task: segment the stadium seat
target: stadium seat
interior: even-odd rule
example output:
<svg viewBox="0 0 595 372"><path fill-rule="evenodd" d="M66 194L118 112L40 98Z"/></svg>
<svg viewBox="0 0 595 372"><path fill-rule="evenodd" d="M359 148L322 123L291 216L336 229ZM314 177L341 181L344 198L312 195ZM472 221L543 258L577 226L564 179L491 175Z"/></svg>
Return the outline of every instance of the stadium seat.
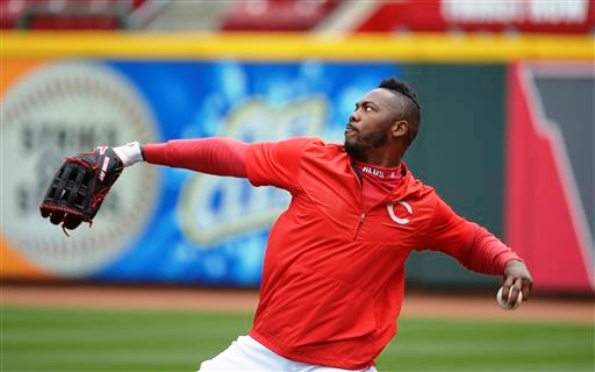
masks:
<svg viewBox="0 0 595 372"><path fill-rule="evenodd" d="M315 26L331 12L338 5L340 1L336 0L320 0L316 1L308 0L263 0L259 1L243 1L237 6L232 8L224 17L221 28L224 30L232 31L306 31L311 29Z"/></svg>
<svg viewBox="0 0 595 372"><path fill-rule="evenodd" d="M147 0L5 0L0 3L0 28L7 29L60 30L109 30L125 28L127 17L136 9L144 5Z"/></svg>

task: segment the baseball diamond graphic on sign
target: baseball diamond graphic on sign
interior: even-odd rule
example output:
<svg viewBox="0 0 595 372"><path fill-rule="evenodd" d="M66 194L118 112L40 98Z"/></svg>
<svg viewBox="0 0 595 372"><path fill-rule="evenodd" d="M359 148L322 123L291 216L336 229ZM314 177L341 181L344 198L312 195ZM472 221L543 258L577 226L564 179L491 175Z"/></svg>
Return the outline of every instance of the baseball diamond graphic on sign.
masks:
<svg viewBox="0 0 595 372"><path fill-rule="evenodd" d="M42 65L11 85L2 100L2 135L3 139L2 158L3 185L0 196L0 208L9 217L2 220L1 233L7 244L3 247L51 275L61 277L81 277L92 274L121 254L143 229L155 206L159 185L158 170L148 167L136 167L127 172L105 200L103 209L89 230L86 225L71 233L68 239L60 229L41 218L39 208L47 184L59 167L65 157L83 151L90 151L99 144L118 144L130 139L146 142L156 142L157 134L152 112L136 88L122 75L102 63L61 61Z"/></svg>

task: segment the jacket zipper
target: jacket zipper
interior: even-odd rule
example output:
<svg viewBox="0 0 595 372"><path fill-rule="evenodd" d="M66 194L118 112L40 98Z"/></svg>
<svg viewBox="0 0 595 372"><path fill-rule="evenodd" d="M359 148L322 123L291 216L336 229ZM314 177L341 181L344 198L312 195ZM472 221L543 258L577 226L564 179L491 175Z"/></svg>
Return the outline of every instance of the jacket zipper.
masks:
<svg viewBox="0 0 595 372"><path fill-rule="evenodd" d="M354 164L351 164L351 169L356 178L360 188L358 194L358 199L360 214L353 236L353 240L356 240L361 226L365 222L366 214L361 207L362 199L362 186L363 178L361 174Z"/></svg>
<svg viewBox="0 0 595 372"><path fill-rule="evenodd" d="M360 208L360 213L355 231L353 235L353 240L356 240L357 238L362 225L363 225L367 216L367 212L371 211L372 210L382 204L386 204L393 199L393 197L392 193L390 193L381 201L377 203L373 206L367 211L364 211L364 210ZM359 201L361 205L361 190L360 192L360 199ZM360 187L362 186L360 182Z"/></svg>
<svg viewBox="0 0 595 372"><path fill-rule="evenodd" d="M365 221L366 217L366 213L362 212L359 217L354 236L353 240L356 240L361 227Z"/></svg>

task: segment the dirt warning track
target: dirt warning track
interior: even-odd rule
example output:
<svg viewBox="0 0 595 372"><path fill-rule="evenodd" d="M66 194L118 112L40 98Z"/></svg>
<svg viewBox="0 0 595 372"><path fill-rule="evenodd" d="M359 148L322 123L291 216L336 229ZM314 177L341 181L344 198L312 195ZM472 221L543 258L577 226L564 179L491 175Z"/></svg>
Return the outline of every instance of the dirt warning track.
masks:
<svg viewBox="0 0 595 372"><path fill-rule="evenodd" d="M105 309L143 309L229 312L230 311L255 311L258 301L258 292L254 290L209 289L189 287L147 287L100 285L35 285L9 284L3 283L0 287L0 300L2 306L18 306ZM413 292L407 294L402 309L401 316L411 318L419 317L428 318L443 318L467 320L513 321L528 322L567 322L594 325L594 303L592 299L569 299L533 298L515 311L505 311L499 308L492 293L458 294L428 293Z"/></svg>

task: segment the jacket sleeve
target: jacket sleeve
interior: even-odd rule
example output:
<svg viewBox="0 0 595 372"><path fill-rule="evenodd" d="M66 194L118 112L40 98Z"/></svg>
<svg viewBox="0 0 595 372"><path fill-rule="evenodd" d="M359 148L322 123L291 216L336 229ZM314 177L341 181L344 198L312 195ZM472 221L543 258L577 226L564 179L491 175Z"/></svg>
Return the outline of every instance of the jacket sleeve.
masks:
<svg viewBox="0 0 595 372"><path fill-rule="evenodd" d="M502 274L507 262L512 259L519 259L518 255L486 229L473 222L469 221L455 213L438 195L436 203L423 245L427 249L443 252L455 258L465 267L474 271L487 274Z"/></svg>
<svg viewBox="0 0 595 372"><path fill-rule="evenodd" d="M216 137L208 138L181 140L174 140L159 144L147 144L143 146L143 156L145 161L153 164L166 165L171 167L182 168L215 175L239 177L247 177L246 168L246 155L249 144L228 138Z"/></svg>

